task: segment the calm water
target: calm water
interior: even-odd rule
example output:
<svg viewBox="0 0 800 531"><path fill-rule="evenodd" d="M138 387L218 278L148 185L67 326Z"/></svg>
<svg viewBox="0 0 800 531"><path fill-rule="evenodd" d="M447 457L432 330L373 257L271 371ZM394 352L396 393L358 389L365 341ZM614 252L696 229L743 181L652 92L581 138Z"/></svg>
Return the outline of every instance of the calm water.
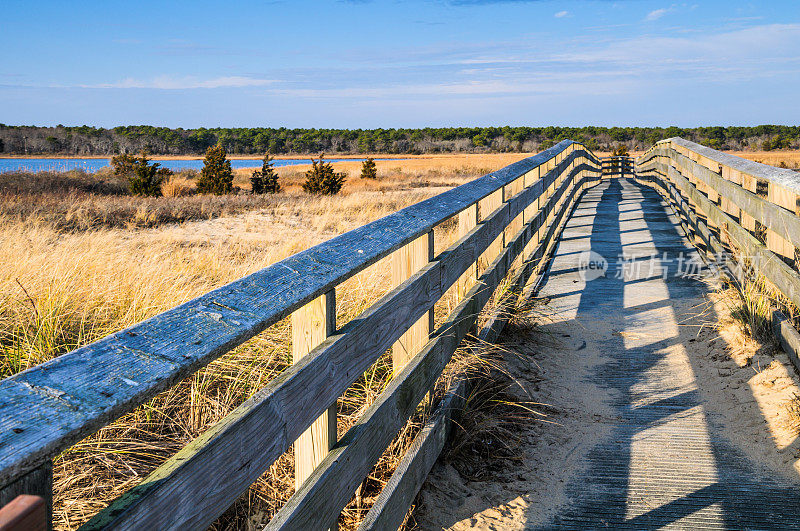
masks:
<svg viewBox="0 0 800 531"><path fill-rule="evenodd" d="M110 159L47 158L39 159L7 158L0 158L0 173L12 171L66 171L74 169L82 169L88 172L93 172L110 165ZM162 166L173 170L190 169L200 170L203 166L203 160L157 160ZM241 168L253 168L261 166L261 158L245 159L231 160L231 164L234 169ZM275 167L305 164L310 164L311 159L283 159L274 161ZM341 162L345 159L324 159L329 162ZM346 159L360 161L365 159Z"/></svg>

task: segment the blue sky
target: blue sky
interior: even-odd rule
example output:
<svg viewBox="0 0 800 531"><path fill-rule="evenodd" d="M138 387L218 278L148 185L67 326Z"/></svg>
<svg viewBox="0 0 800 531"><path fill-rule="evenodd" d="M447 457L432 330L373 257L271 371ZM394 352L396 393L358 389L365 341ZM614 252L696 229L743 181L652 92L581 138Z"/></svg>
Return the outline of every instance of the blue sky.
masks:
<svg viewBox="0 0 800 531"><path fill-rule="evenodd" d="M202 1L74 2L3 0L0 39L0 122L8 124L116 126L129 123L181 127L251 126L296 127L409 127L475 125L739 125L800 123L800 6L799 0L759 2L715 1L679 3L646 0L506 1L478 0L206 2Z"/></svg>

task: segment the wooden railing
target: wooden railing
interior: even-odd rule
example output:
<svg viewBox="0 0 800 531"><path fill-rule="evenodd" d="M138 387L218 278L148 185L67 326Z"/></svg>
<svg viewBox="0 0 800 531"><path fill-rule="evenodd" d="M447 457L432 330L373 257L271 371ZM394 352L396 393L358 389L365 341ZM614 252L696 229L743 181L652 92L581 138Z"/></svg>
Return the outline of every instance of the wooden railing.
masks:
<svg viewBox="0 0 800 531"><path fill-rule="evenodd" d="M612 156L610 157L605 157L601 159L601 167L603 177L621 177L632 176L634 172L634 166L633 159L628 156Z"/></svg>
<svg viewBox="0 0 800 531"><path fill-rule="evenodd" d="M274 529L331 528L360 483L435 382L463 338L477 323L478 315L502 283L501 303L510 301L532 273L539 272L567 213L583 190L600 179L599 160L579 143L564 141L546 151L325 242L157 316L0 382L0 506L20 494L40 495L51 502L53 457L282 319L291 315L294 364L87 523L85 529L201 529L213 522L294 443L296 454L297 491L268 526ZM385 529L399 524L443 444L452 414L464 399L455 387L438 407L361 526ZM341 440L336 441L335 406L338 397L391 346L395 371L393 381ZM396 287L358 317L336 329L336 286L389 254ZM437 225L458 218L459 240L436 256L433 251L432 232ZM439 327L433 330L432 308L452 285L458 285L459 303ZM481 330L482 338L492 341L504 324L503 313L495 313Z"/></svg>
<svg viewBox="0 0 800 531"><path fill-rule="evenodd" d="M793 363L800 369L800 336L793 325L796 309L800 307L800 277L797 272L800 261L800 173L761 164L720 152L680 138L673 138L659 142L637 159L636 172L638 178L654 186L669 200L680 217L686 233L732 276L739 287L754 283L766 289L763 295L773 297L772 328Z"/></svg>

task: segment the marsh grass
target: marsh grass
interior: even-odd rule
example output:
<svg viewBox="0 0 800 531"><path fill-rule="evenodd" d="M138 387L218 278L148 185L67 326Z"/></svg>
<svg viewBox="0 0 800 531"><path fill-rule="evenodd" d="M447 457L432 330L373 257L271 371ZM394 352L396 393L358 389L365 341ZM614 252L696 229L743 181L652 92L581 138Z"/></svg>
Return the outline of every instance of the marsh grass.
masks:
<svg viewBox="0 0 800 531"><path fill-rule="evenodd" d="M290 175L283 183L288 191L272 196L231 195L219 198L192 193L192 175L173 176L167 198L130 198L111 177L84 174L0 175L3 200L0 206L0 377L7 377L152 316L269 265L292 254L478 176L483 170L468 168L460 172L429 174L425 170L389 177L380 170L374 186L357 185L337 197L312 197L297 191ZM161 463L230 412L290 364L290 326L285 319L183 381L70 448L54 460L54 522L57 529L73 529L139 482ZM215 523L214 529L240 529L264 525L294 492L291 448ZM426 417L423 408L399 433L341 517L342 528L353 528L368 509ZM357 316L390 289L389 267L385 259L337 287L339 327ZM391 380L391 358L385 354L338 400L340 436L351 426ZM441 251L455 239L456 222L450 219L435 230L436 250ZM453 289L435 307L437 323L455 306Z"/></svg>

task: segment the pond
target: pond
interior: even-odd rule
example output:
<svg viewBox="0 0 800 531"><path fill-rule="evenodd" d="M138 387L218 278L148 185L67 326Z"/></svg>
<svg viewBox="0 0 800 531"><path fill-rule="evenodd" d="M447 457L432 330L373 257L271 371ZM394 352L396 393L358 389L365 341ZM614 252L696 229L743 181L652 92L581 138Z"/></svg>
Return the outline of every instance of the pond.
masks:
<svg viewBox="0 0 800 531"><path fill-rule="evenodd" d="M90 158L0 158L0 173L14 171L27 171L31 172L46 171L55 171L59 172L78 169L93 173L110 165L110 159ZM194 169L199 170L203 167L203 159L186 160L176 159L154 160L170 170ZM237 159L231 160L231 164L234 169L245 168L254 168L261 167L261 158ZM304 158L296 159L282 159L273 161L275 167L305 164L310 164L312 159ZM324 159L328 162L336 163L347 160L360 162L365 159ZM375 159L379 160L391 160L389 159Z"/></svg>

